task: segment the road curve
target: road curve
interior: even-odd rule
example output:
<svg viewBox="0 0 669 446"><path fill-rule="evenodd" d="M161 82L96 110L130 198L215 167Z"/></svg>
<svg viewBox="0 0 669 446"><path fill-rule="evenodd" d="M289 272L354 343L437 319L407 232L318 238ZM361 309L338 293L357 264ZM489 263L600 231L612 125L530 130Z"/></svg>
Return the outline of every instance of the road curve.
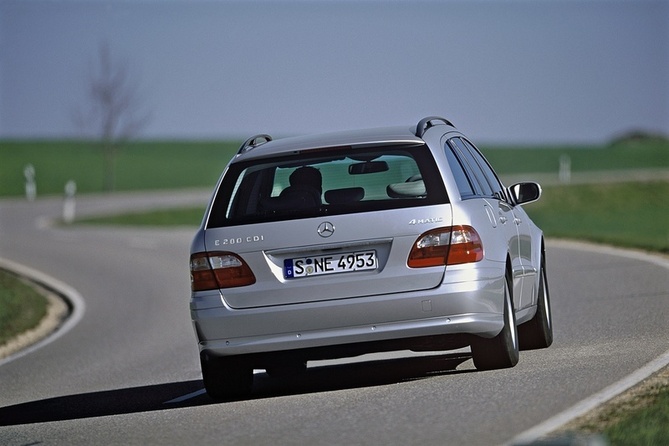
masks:
<svg viewBox="0 0 669 446"><path fill-rule="evenodd" d="M664 265L612 250L567 243L550 243L547 256L555 326L555 344L547 350L522 352L519 364L511 370L476 372L467 351L449 352L426 357L407 354L370 356L353 361L311 364L304 380L293 382L275 380L262 373L257 374L252 398L228 403L215 403L203 394L196 347L188 315L188 250L193 228L169 230L52 227L47 222L61 214L61 199L45 199L30 203L19 200L0 201L0 256L30 267L71 286L85 302L85 313L78 323L45 346L0 365L0 444L228 444L466 444L481 445L506 443L626 377L665 354L669 348L669 279ZM204 205L208 193L195 191L188 193L97 196L84 197L76 204L81 212L109 212L118 207L138 208L187 203Z"/></svg>

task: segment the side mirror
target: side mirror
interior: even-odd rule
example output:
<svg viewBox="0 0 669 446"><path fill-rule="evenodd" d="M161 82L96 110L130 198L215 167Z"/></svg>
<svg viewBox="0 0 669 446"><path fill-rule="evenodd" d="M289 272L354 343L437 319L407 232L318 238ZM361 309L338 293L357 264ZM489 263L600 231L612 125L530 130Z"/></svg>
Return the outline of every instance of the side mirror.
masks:
<svg viewBox="0 0 669 446"><path fill-rule="evenodd" d="M530 203L536 201L540 198L542 191L541 187L538 183L532 182L524 182L515 184L507 188L507 195L513 205L520 205Z"/></svg>

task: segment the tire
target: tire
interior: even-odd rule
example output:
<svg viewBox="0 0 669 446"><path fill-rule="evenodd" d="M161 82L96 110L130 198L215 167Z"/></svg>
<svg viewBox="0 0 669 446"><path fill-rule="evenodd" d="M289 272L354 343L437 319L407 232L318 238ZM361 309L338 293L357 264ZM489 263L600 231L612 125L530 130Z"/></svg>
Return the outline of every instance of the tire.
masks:
<svg viewBox="0 0 669 446"><path fill-rule="evenodd" d="M200 358L204 386L207 393L210 397L216 400L229 400L242 398L248 396L251 392L253 380L253 369L240 358L230 357L217 357L201 353Z"/></svg>
<svg viewBox="0 0 669 446"><path fill-rule="evenodd" d="M505 278L504 297L504 327L498 335L490 339L477 339L471 346L474 363L475 367L479 370L488 370L508 368L513 367L518 363L519 357L519 346L515 315L512 297L510 290L510 280L508 276Z"/></svg>
<svg viewBox="0 0 669 446"><path fill-rule="evenodd" d="M539 284L537 306L537 311L532 319L518 327L520 346L521 350L527 350L547 348L552 344L553 340L552 318L550 306L549 289L546 276L545 259L542 254L542 260L540 270Z"/></svg>

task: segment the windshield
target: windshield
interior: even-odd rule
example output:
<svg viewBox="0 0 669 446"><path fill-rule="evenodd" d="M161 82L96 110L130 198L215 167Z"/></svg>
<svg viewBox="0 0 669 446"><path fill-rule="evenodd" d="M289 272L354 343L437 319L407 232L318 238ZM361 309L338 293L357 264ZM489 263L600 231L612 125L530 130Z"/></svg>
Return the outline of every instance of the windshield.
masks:
<svg viewBox="0 0 669 446"><path fill-rule="evenodd" d="M428 149L424 146L400 148L394 146L369 149L354 149L340 148L329 150L313 150L304 154L275 158L267 158L232 164L223 179L209 217L208 227L232 226L241 224L381 210L443 203L447 202L446 193L433 159Z"/></svg>

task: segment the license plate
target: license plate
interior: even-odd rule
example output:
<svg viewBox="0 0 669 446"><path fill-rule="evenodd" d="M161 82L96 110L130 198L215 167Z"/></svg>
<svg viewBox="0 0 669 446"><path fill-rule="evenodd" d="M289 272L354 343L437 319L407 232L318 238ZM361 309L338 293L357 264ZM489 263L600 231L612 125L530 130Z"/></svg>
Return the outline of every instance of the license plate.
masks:
<svg viewBox="0 0 669 446"><path fill-rule="evenodd" d="M291 279L312 276L324 275L376 269L378 264L376 253L375 251L363 251L358 252L287 259L284 260L284 278Z"/></svg>

